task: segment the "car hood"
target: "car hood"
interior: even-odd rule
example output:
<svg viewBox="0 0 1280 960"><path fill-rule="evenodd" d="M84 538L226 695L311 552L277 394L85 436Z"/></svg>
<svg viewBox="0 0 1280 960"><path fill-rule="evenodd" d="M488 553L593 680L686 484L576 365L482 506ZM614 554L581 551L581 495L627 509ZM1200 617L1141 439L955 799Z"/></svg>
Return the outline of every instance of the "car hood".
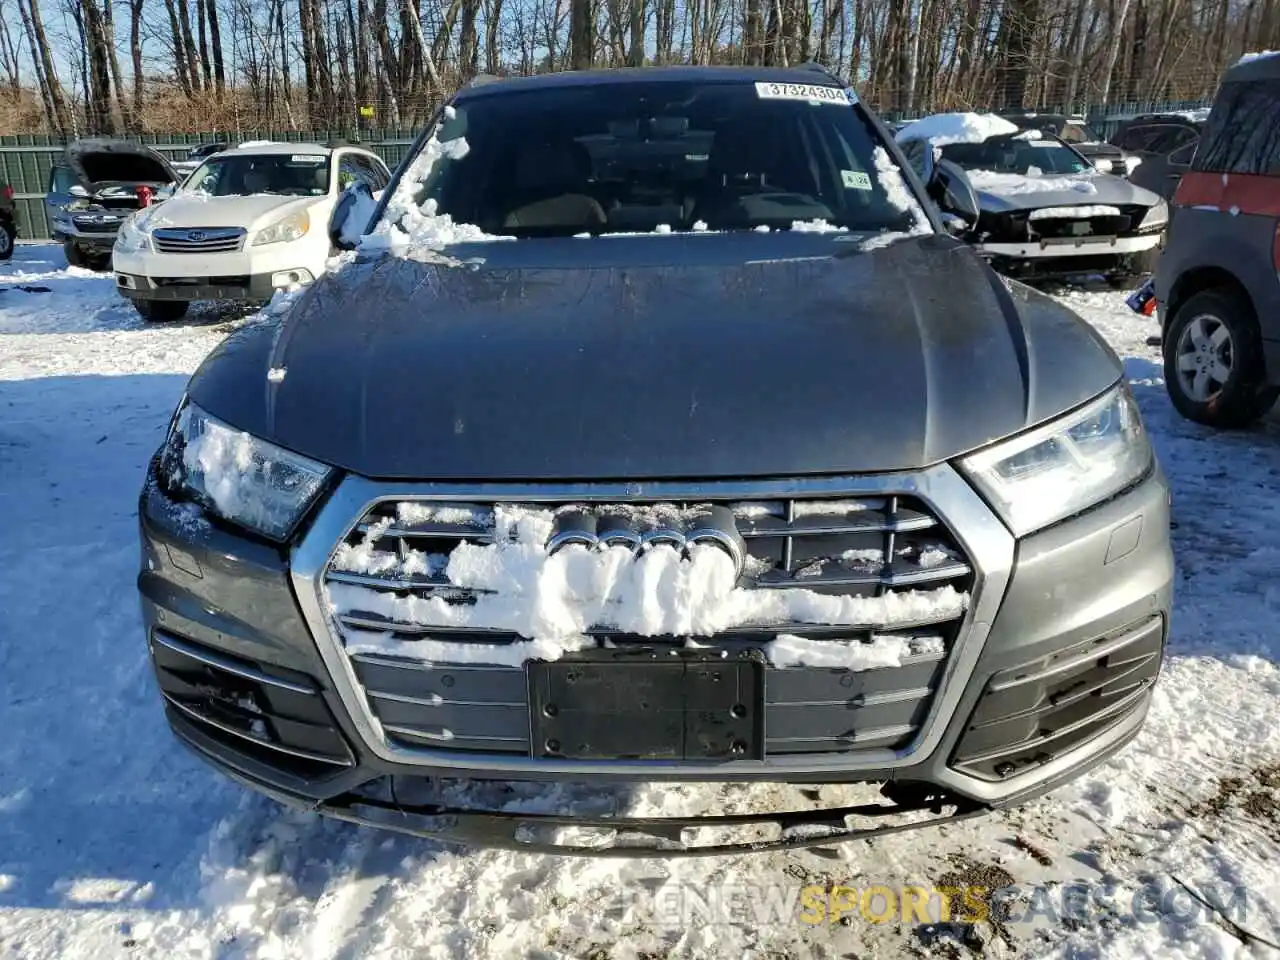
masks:
<svg viewBox="0 0 1280 960"><path fill-rule="evenodd" d="M1096 173L1032 176L974 171L968 175L978 194L980 209L985 212L998 213L1056 206L1129 205L1154 206L1160 199L1157 195L1117 176Z"/></svg>
<svg viewBox="0 0 1280 960"><path fill-rule="evenodd" d="M281 323L244 327L212 353L188 385L192 400L238 428L319 460L371 477L450 480L723 478L889 471L921 467L987 444L1075 407L1118 381L1120 362L1091 327L1044 295L999 279L971 249L946 236L916 237L870 251L827 239L785 233L778 238L684 236L492 243L476 262L453 266L387 258L350 264L310 286Z"/></svg>
<svg viewBox="0 0 1280 960"><path fill-rule="evenodd" d="M214 196L186 191L180 191L165 202L147 222L147 229L162 227L176 228L193 227L244 227L250 231L262 228L291 212L307 209L326 198L261 194L242 196ZM327 225L312 223L312 229L325 229Z"/></svg>
<svg viewBox="0 0 1280 960"><path fill-rule="evenodd" d="M176 182L178 177L171 165L162 155L143 145L126 141L103 139L87 139L74 142L65 149L65 159L78 179L85 184L147 184L164 185Z"/></svg>

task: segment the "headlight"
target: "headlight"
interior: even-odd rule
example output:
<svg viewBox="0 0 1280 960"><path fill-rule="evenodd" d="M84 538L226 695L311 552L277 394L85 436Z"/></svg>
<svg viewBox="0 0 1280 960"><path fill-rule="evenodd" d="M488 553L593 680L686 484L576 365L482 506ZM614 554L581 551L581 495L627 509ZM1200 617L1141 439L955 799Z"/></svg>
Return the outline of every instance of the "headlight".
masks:
<svg viewBox="0 0 1280 960"><path fill-rule="evenodd" d="M1112 160L1107 158L1096 158L1093 162L1096 169L1102 173L1114 173Z"/></svg>
<svg viewBox="0 0 1280 960"><path fill-rule="evenodd" d="M191 402L185 401L173 422L161 456L160 475L169 492L185 492L221 517L276 540L284 540L321 490L332 471L328 467L240 431L216 419Z"/></svg>
<svg viewBox="0 0 1280 960"><path fill-rule="evenodd" d="M1169 212L1167 202L1162 199L1145 214L1138 228L1138 233L1150 233L1164 230L1167 225Z"/></svg>
<svg viewBox="0 0 1280 960"><path fill-rule="evenodd" d="M1020 537L1082 511L1118 493L1142 477L1151 466L1153 454L1134 402L1126 387L1117 387L1080 409L1053 422L975 454L961 461L960 467L1006 522L1014 534Z"/></svg>
<svg viewBox="0 0 1280 960"><path fill-rule="evenodd" d="M308 232L310 224L308 212L300 211L286 216L261 230L254 239L252 245L263 245L272 243L293 241L301 238Z"/></svg>
<svg viewBox="0 0 1280 960"><path fill-rule="evenodd" d="M130 219L125 221L120 227L117 233L113 249L121 253L130 254L146 251L150 248L150 234L136 226L134 220Z"/></svg>

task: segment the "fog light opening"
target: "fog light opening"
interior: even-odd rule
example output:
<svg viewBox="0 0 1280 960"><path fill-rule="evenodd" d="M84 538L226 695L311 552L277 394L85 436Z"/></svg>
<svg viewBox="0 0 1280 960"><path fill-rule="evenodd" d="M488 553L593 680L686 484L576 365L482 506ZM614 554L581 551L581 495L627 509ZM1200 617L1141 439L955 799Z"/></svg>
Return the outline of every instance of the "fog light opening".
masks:
<svg viewBox="0 0 1280 960"><path fill-rule="evenodd" d="M272 286L278 288L286 288L312 282L313 278L311 273L305 269L297 269L277 272L272 275Z"/></svg>

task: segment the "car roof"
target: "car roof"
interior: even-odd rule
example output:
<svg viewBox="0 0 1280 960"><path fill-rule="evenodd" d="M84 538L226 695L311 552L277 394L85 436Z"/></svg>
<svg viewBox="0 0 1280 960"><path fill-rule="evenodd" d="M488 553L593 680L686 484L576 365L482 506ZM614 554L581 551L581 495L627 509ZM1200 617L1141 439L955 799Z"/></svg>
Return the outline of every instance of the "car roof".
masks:
<svg viewBox="0 0 1280 960"><path fill-rule="evenodd" d="M622 68L561 72L501 79L487 78L458 92L455 99L461 101L497 94L620 83L684 82L733 83L763 82L794 83L843 88L844 83L819 68L801 67L789 68L737 66L672 66L666 67Z"/></svg>
<svg viewBox="0 0 1280 960"><path fill-rule="evenodd" d="M1243 82L1280 79L1280 52L1270 52L1265 54L1255 55L1249 55L1249 58L1237 63L1227 71L1223 79L1223 83Z"/></svg>
<svg viewBox="0 0 1280 960"><path fill-rule="evenodd" d="M240 146L225 152L229 154L242 155L246 154L259 155L309 155L328 156L333 152L333 148L313 143L269 142L271 143L257 143L246 146Z"/></svg>

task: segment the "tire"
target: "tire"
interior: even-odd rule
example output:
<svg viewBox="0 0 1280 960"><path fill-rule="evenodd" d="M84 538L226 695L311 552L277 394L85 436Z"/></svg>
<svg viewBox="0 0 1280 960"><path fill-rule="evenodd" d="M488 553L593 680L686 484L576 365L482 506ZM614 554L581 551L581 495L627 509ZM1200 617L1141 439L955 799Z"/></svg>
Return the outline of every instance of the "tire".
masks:
<svg viewBox="0 0 1280 960"><path fill-rule="evenodd" d="M160 300L133 300L135 308L144 321L157 323L175 321L183 318L189 309L190 303L186 301Z"/></svg>
<svg viewBox="0 0 1280 960"><path fill-rule="evenodd" d="M1248 426L1268 411L1275 402L1280 390L1267 384L1259 327L1254 310L1243 293L1221 288L1202 291L1183 302L1172 316L1163 340L1165 381L1173 406L1187 419L1213 427L1230 429Z"/></svg>
<svg viewBox="0 0 1280 960"><path fill-rule="evenodd" d="M68 240L64 242L64 252L68 265L72 267L83 268L87 266L86 259L77 244L74 241Z"/></svg>
<svg viewBox="0 0 1280 960"><path fill-rule="evenodd" d="M8 261L12 257L14 250L16 231L14 225L8 222L0 222L0 261Z"/></svg>
<svg viewBox="0 0 1280 960"><path fill-rule="evenodd" d="M86 266L91 270L97 272L110 272L112 268L112 255L109 253L104 255L100 254L89 255L85 259Z"/></svg>

